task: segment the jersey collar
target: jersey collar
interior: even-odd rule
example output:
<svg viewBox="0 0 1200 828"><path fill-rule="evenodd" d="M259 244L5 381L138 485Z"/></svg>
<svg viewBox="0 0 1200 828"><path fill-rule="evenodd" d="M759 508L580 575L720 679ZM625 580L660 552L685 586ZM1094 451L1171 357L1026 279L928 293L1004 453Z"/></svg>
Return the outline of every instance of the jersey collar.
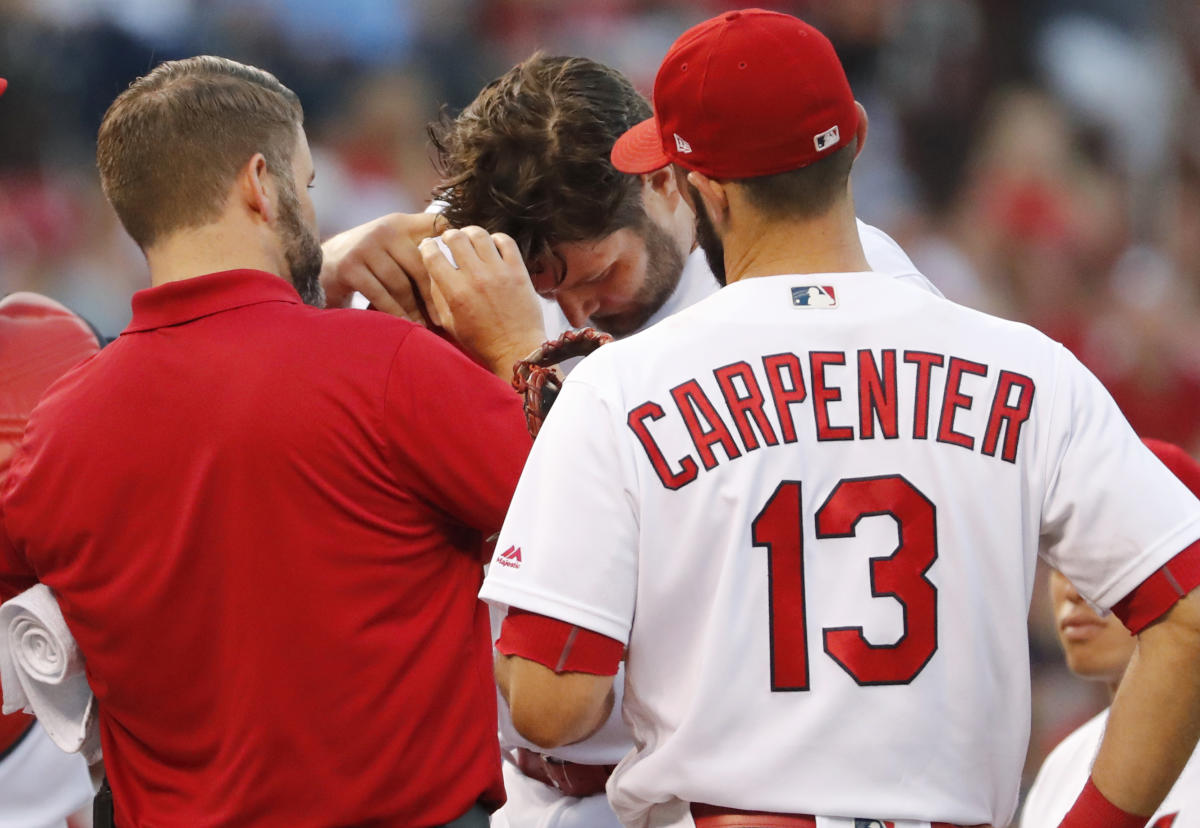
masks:
<svg viewBox="0 0 1200 828"><path fill-rule="evenodd" d="M181 324L203 317L244 306L268 302L286 302L299 305L300 299L293 286L281 277L259 270L239 269L218 272L168 283L136 292L132 299L133 319L123 333L131 333Z"/></svg>

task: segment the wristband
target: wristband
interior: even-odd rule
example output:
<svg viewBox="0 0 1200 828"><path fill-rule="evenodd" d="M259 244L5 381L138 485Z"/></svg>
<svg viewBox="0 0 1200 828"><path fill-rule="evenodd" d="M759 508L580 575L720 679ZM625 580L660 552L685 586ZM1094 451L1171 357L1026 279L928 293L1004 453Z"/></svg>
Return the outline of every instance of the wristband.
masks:
<svg viewBox="0 0 1200 828"><path fill-rule="evenodd" d="M1139 816L1125 811L1110 802L1096 786L1090 776L1076 801L1060 823L1058 828L1144 828L1149 820L1150 816Z"/></svg>

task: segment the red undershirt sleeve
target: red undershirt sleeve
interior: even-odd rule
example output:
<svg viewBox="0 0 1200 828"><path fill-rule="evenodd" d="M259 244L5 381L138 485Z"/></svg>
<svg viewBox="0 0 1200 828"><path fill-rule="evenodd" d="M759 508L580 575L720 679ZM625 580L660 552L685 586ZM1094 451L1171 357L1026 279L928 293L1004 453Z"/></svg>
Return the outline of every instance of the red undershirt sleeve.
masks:
<svg viewBox="0 0 1200 828"><path fill-rule="evenodd" d="M1132 633L1137 634L1166 613L1179 600L1200 585L1200 540L1182 551L1152 574L1129 594L1115 605L1112 611Z"/></svg>
<svg viewBox="0 0 1200 828"><path fill-rule="evenodd" d="M511 607L501 627L501 635L496 644L497 651L505 655L515 655L542 664L557 673L578 672L604 676L616 675L624 650L623 643L593 631L542 615Z"/></svg>
<svg viewBox="0 0 1200 828"><path fill-rule="evenodd" d="M1084 788L1075 803L1059 824L1059 828L1144 828L1150 817L1134 815L1119 808L1113 804L1097 789L1089 776Z"/></svg>

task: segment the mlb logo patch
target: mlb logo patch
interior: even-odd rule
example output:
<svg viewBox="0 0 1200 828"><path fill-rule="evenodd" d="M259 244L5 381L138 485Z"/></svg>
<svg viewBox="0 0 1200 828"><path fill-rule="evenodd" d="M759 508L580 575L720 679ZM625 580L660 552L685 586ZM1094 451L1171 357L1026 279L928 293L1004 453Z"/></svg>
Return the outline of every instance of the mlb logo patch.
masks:
<svg viewBox="0 0 1200 828"><path fill-rule="evenodd" d="M814 144L817 151L820 152L825 150L830 147L834 146L839 142L840 136L840 128L836 125L827 130L819 134L814 137Z"/></svg>
<svg viewBox="0 0 1200 828"><path fill-rule="evenodd" d="M890 821L856 818L855 821L855 828L894 828L894 823Z"/></svg>
<svg viewBox="0 0 1200 828"><path fill-rule="evenodd" d="M791 288L792 302L793 306L803 308L836 308L837 304L834 287L826 285L810 285Z"/></svg>

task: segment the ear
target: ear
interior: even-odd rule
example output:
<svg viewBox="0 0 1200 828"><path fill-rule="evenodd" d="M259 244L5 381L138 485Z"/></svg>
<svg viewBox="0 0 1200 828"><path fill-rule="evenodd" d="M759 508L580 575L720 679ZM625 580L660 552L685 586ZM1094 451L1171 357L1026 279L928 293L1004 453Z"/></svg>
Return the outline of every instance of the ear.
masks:
<svg viewBox="0 0 1200 828"><path fill-rule="evenodd" d="M671 166L667 166L653 172L641 175L644 195L653 194L667 201L667 206L673 209L679 197L678 187Z"/></svg>
<svg viewBox="0 0 1200 828"><path fill-rule="evenodd" d="M705 207L714 225L719 228L727 223L729 212L729 193L725 184L696 171L690 171L687 175L687 182L694 187Z"/></svg>
<svg viewBox="0 0 1200 828"><path fill-rule="evenodd" d="M238 175L235 187L235 194L248 211L256 215L263 221L269 224L275 219L275 183L269 174L265 157L260 153L256 153L243 167Z"/></svg>
<svg viewBox="0 0 1200 828"><path fill-rule="evenodd" d="M682 195L672 167L669 166L641 175L643 205L648 215L654 217L661 223L668 223L670 219L678 210L682 201L686 204L686 199Z"/></svg>
<svg viewBox="0 0 1200 828"><path fill-rule="evenodd" d="M856 130L857 148L855 154L855 159L860 154L866 142L868 130L868 117L865 108L857 101L854 102L858 112L858 125Z"/></svg>

